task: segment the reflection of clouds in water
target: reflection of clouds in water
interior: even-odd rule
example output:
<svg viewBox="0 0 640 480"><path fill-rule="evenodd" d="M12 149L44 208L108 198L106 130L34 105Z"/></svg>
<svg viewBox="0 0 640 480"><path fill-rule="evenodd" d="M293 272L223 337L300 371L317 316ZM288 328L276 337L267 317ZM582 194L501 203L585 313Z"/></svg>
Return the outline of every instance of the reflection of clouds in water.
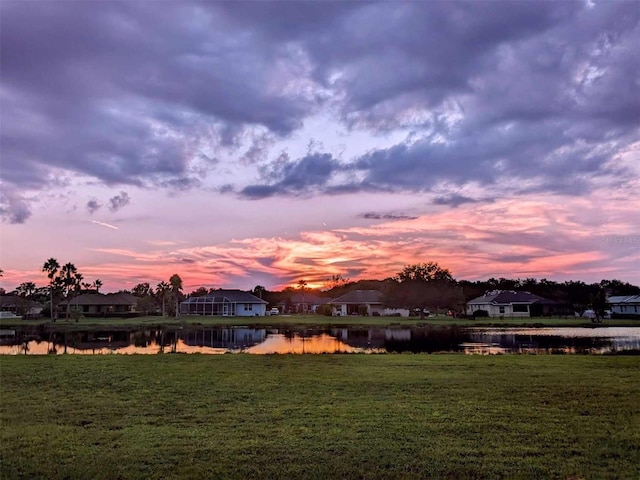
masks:
<svg viewBox="0 0 640 480"><path fill-rule="evenodd" d="M302 337L297 334L291 338L287 338L284 334L273 334L268 336L264 342L244 350L248 353L259 354L277 353L281 354L294 353L298 354L305 353L311 353L316 354L342 352L350 353L355 352L362 352L362 349L352 347L327 334L316 335L309 337Z"/></svg>
<svg viewBox="0 0 640 480"><path fill-rule="evenodd" d="M19 355L73 354L79 355L184 353L189 354L218 354L242 352L253 354L307 354L404 352L463 352L469 354L534 353L605 353L613 351L640 350L640 327L556 328L425 328L387 329L383 328L357 329L341 328L323 332L304 330L299 331L254 329L246 328L222 328L194 329L160 333L145 330L124 335L120 332L87 336L68 334L71 339L65 348L63 337L52 341L21 339L21 332L15 332L11 338L3 337L0 354Z"/></svg>
<svg viewBox="0 0 640 480"><path fill-rule="evenodd" d="M503 328L494 329L474 328L470 329L485 335L522 335L545 336L558 336L570 338L616 338L624 337L640 339L640 328L636 327L599 327L595 328L583 327L551 327L547 328Z"/></svg>

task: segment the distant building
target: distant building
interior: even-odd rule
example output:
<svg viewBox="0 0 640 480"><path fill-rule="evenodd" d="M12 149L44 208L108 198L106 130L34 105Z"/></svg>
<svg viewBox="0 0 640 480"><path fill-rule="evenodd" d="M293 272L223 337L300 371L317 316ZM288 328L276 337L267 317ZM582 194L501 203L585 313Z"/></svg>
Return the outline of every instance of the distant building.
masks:
<svg viewBox="0 0 640 480"><path fill-rule="evenodd" d="M245 317L262 316L266 316L266 308L267 302L255 296L250 293L239 290L224 290L220 289L203 296L193 297L188 298L180 304L180 315L187 315L228 316L241 316Z"/></svg>
<svg viewBox="0 0 640 480"><path fill-rule="evenodd" d="M406 309L393 309L385 308L383 302L383 293L377 290L354 290L343 295L327 303L333 307L333 314L337 316L355 315L359 315L360 306L363 306L363 311L366 307L366 315L378 315L382 316L389 315L399 315L405 317L409 317L409 311Z"/></svg>
<svg viewBox="0 0 640 480"><path fill-rule="evenodd" d="M482 296L467 302L466 311L467 315L472 315L478 311L486 311L489 317L535 317L558 314L561 311L559 303L527 292L516 291L495 290L487 292Z"/></svg>
<svg viewBox="0 0 640 480"><path fill-rule="evenodd" d="M631 318L640 318L640 295L628 295L626 296L612 296L607 299L607 303L610 305L611 313L630 317Z"/></svg>
<svg viewBox="0 0 640 480"><path fill-rule="evenodd" d="M2 316L2 318L19 317L25 316L26 317L36 317L40 315L44 306L36 302L17 295L0 295L0 311L5 312Z"/></svg>
<svg viewBox="0 0 640 480"><path fill-rule="evenodd" d="M290 302L291 306L295 309L296 312L302 313L302 312L306 313L311 312L315 313L320 306L328 304L332 299L328 297L320 297L313 294L307 293L298 293L291 296Z"/></svg>
<svg viewBox="0 0 640 480"><path fill-rule="evenodd" d="M58 305L58 309L61 314L65 314L67 311L72 312L76 311L87 317L121 317L137 314L137 308L138 298L126 292L120 292L107 294L97 293L91 293L81 294L64 301Z"/></svg>
<svg viewBox="0 0 640 480"><path fill-rule="evenodd" d="M365 307L368 315L381 314L384 309L382 300L383 295L380 291L374 290L354 290L330 301L329 304L334 308L334 315L340 316L355 315L359 314L359 308L361 305Z"/></svg>

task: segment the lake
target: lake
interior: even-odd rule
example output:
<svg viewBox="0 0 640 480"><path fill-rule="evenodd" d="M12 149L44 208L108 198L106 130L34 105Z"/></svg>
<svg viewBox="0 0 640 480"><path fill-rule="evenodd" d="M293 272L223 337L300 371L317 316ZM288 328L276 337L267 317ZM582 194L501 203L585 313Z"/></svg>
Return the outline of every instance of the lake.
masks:
<svg viewBox="0 0 640 480"><path fill-rule="evenodd" d="M446 327L289 329L285 328L215 328L189 327L174 329L156 329L50 332L30 328L0 330L0 354L10 355L85 354L157 354L161 353L210 354L241 353L258 354L322 354L345 353L440 353L451 352L469 354L588 354L631 353L640 351L640 327L552 328L481 328L452 326Z"/></svg>

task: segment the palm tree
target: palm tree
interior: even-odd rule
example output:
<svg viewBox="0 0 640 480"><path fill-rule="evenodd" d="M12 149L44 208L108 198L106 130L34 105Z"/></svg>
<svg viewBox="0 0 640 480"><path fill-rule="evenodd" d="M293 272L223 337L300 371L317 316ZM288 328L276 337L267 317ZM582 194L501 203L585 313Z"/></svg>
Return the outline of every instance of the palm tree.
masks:
<svg viewBox="0 0 640 480"><path fill-rule="evenodd" d="M25 282L21 284L16 288L16 293L20 296L28 299L32 297L36 290L36 284L33 282Z"/></svg>
<svg viewBox="0 0 640 480"><path fill-rule="evenodd" d="M24 315L28 315L30 310L30 301L35 293L37 288L34 282L24 282L16 288L15 292L18 296L22 298L20 301L20 309Z"/></svg>
<svg viewBox="0 0 640 480"><path fill-rule="evenodd" d="M163 319L165 316L165 307L166 295L169 290L171 286L169 283L163 281L158 284L156 288L156 292L157 296L161 299L162 303L162 313Z"/></svg>
<svg viewBox="0 0 640 480"><path fill-rule="evenodd" d="M96 279L93 284L94 287L96 291L96 293L99 293L100 288L103 286L103 282L99 279Z"/></svg>
<svg viewBox="0 0 640 480"><path fill-rule="evenodd" d="M79 315L78 311L79 309L79 297L81 293L81 290L83 282L82 283L83 278L84 278L82 274L76 272L74 281L75 279L74 289L76 300L75 313L76 317L75 318L77 319Z"/></svg>
<svg viewBox="0 0 640 480"><path fill-rule="evenodd" d="M42 271L47 273L47 275L50 280L50 289L51 301L50 306L51 320L54 321L54 306L53 297L55 281L55 277L60 267L59 262L54 258L50 258L43 264Z"/></svg>
<svg viewBox="0 0 640 480"><path fill-rule="evenodd" d="M298 286L300 289L302 296L302 313L304 314L306 309L305 306L304 296L305 288L307 284L306 280L302 279L298 281Z"/></svg>
<svg viewBox="0 0 640 480"><path fill-rule="evenodd" d="M78 272L76 266L69 262L63 266L60 271L60 276L62 283L63 288L64 296L67 301L67 310L66 315L68 319L69 316L69 303L71 296L72 292L76 291L78 282L81 281L82 277Z"/></svg>
<svg viewBox="0 0 640 480"><path fill-rule="evenodd" d="M171 288L171 292L173 299L175 303L175 318L178 319L179 315L179 303L182 287L183 289L183 283L181 278L178 274L174 274L170 277L169 281Z"/></svg>

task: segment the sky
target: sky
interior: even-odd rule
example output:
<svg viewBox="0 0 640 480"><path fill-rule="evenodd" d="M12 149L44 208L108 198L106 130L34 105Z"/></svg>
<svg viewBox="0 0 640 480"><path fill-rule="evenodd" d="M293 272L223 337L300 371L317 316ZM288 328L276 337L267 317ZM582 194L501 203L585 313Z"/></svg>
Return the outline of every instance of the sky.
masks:
<svg viewBox="0 0 640 480"><path fill-rule="evenodd" d="M105 292L131 288L141 281L156 284L178 272L187 292L199 287L280 289L305 278L310 287L323 287L334 274L353 280L387 278L409 264L436 261L459 279L476 280L496 277L594 281L615 278L640 285L640 8L637 1L308 2L64 1L3 0L0 4L0 267L4 271L0 286L10 290L23 281L47 284L41 265L50 257L75 264L88 282L100 278Z"/></svg>

